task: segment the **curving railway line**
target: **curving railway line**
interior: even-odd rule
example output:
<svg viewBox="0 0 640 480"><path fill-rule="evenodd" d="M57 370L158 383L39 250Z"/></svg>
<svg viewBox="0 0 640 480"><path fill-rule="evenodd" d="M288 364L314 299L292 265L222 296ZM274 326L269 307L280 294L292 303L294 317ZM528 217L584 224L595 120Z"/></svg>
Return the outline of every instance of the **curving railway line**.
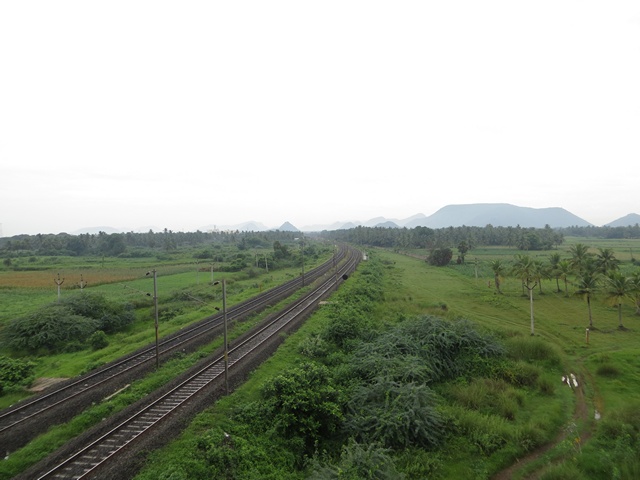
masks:
<svg viewBox="0 0 640 480"><path fill-rule="evenodd" d="M275 351L283 339L282 333L292 331L304 321L323 299L327 297L347 275L354 271L362 257L360 252L354 249L347 249L344 253L344 258L333 275L317 276L313 287L301 297L279 312L271 315L258 326L234 341L225 354L223 347L167 387L140 401L112 419L107 419L95 428L17 478L60 479L103 478L130 478L139 467L144 452L166 443L193 415L224 393L228 373L232 384L237 384L260 363Z"/></svg>
<svg viewBox="0 0 640 480"><path fill-rule="evenodd" d="M143 376L155 367L156 347L154 343L86 374L51 387L41 394L21 402L0 412L0 452L7 455L21 447L53 425L67 421L84 408L116 392L134 380ZM333 258L316 268L306 273L304 278L298 277L263 293L227 309L227 320L240 321L288 297L301 287L323 277L331 277L336 271L335 267L344 260L350 250L342 246L337 251ZM158 345L158 356L161 361L165 361L177 352L190 352L211 341L221 334L223 326L223 314L219 313L208 317L162 339Z"/></svg>

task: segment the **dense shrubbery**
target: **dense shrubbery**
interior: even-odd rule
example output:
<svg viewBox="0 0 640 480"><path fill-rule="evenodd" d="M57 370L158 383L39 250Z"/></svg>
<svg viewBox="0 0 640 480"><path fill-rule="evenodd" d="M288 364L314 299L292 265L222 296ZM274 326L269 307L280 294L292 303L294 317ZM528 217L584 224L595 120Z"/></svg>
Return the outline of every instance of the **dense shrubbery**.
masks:
<svg viewBox="0 0 640 480"><path fill-rule="evenodd" d="M288 439L299 439L302 450L299 455L312 454L317 443L335 433L341 424L343 417L339 390L332 385L329 369L317 363L307 362L298 367L282 373L267 383L262 390L262 400L257 404L250 405L245 412L251 421L261 423L267 421L269 426L265 429L274 429L276 434Z"/></svg>
<svg viewBox="0 0 640 480"><path fill-rule="evenodd" d="M83 347L84 343L98 330L105 332L115 332L123 329L134 321L134 312L128 305L109 302L102 295L84 292L69 297L60 303L47 305L26 316L15 319L8 323L3 332L3 341L11 349L19 352L32 353L43 351L53 352L65 348L67 352Z"/></svg>
<svg viewBox="0 0 640 480"><path fill-rule="evenodd" d="M280 451L291 451L298 460L311 455L311 478L321 479L340 478L402 478L393 461L393 453L407 448L438 449L447 437L447 427L452 421L443 413L441 395L432 387L445 381L492 371L490 366L500 365L505 350L492 336L481 333L468 320L453 321L427 316L406 320L377 332L371 315L377 300L382 298L383 270L378 262L367 262L357 282L345 283L336 300L325 307L328 323L323 331L302 341L298 349L308 355L309 360L276 376L262 387L261 400L237 409L234 419L257 436L268 435ZM221 446L205 442L206 458L220 457L225 462L231 462L230 453ZM242 461L233 461L233 473L242 477Z"/></svg>
<svg viewBox="0 0 640 480"><path fill-rule="evenodd" d="M449 248L436 248L431 251L426 261L431 265L436 266L445 266L449 264L453 256L453 251Z"/></svg>
<svg viewBox="0 0 640 480"><path fill-rule="evenodd" d="M97 321L97 329L107 333L111 333L122 330L134 321L135 317L135 312L130 304L122 303L115 303L110 301L105 297L97 293L83 292L79 294L67 297L62 300L61 304L69 309L74 314L93 319Z"/></svg>
<svg viewBox="0 0 640 480"><path fill-rule="evenodd" d="M0 356L0 393L2 393L4 388L20 384L26 381L32 376L35 363L30 361L14 359L4 356Z"/></svg>

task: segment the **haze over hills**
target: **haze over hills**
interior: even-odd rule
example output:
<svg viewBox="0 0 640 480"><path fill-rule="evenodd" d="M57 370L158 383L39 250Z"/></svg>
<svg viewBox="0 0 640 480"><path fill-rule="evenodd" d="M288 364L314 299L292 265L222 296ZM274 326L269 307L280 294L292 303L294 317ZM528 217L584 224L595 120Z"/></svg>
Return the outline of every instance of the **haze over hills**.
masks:
<svg viewBox="0 0 640 480"><path fill-rule="evenodd" d="M604 226L613 227L619 227L632 226L640 223L640 215L635 213L631 213L621 218L607 224Z"/></svg>
<svg viewBox="0 0 640 480"><path fill-rule="evenodd" d="M404 219L389 219L381 216L364 221L355 220L322 225L293 226L288 220L278 227L270 228L255 220L233 225L207 225L198 229L202 231L210 231L214 230L261 231L275 230L312 232L354 228L358 226L394 228L413 228L421 226L437 229L450 227L469 226L483 227L489 224L496 226L514 226L542 228L548 225L553 228L559 228L575 226L589 226L593 224L560 207L538 208L522 207L504 203L480 203L471 204L447 205L429 216L420 213ZM632 213L604 225L609 227L630 226L640 223L640 215ZM105 232L110 233L119 232L115 228L105 226L80 229L72 234ZM135 231L147 232L151 229L156 232L164 230L150 227L144 227Z"/></svg>

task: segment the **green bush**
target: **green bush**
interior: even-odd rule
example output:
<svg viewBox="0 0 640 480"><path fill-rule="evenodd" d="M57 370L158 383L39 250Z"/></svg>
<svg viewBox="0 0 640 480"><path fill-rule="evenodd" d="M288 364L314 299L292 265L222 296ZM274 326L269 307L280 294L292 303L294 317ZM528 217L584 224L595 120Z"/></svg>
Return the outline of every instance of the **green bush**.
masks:
<svg viewBox="0 0 640 480"><path fill-rule="evenodd" d="M289 438L296 437L303 439L307 453L312 453L315 444L324 436L328 436L338 430L343 418L338 390L331 384L328 367L308 362L282 373L266 383L262 390L263 407L267 415L278 432Z"/></svg>
<svg viewBox="0 0 640 480"><path fill-rule="evenodd" d="M445 266L449 264L452 258L453 254L452 250L449 248L436 248L431 251L426 261L431 265L436 266Z"/></svg>
<svg viewBox="0 0 640 480"><path fill-rule="evenodd" d="M540 376L542 372L540 367L521 361L506 361L501 363L501 368L496 373L499 377L516 386L523 387L532 387L537 385Z"/></svg>
<svg viewBox="0 0 640 480"><path fill-rule="evenodd" d="M65 343L79 339L87 338L97 329L98 321L75 314L67 307L63 305L52 305L37 311L27 316L15 319L9 322L3 332L5 342L12 349L19 351L36 352L41 349L52 351L60 349Z"/></svg>
<svg viewBox="0 0 640 480"><path fill-rule="evenodd" d="M560 355L556 348L542 338L527 336L528 337L519 336L510 338L506 341L507 355L514 360L522 360L530 362L540 362L545 363L551 366L560 366Z"/></svg>
<svg viewBox="0 0 640 480"><path fill-rule="evenodd" d="M306 478L312 480L400 480L406 477L397 471L390 455L391 451L375 443L369 444L361 444L350 438L348 443L343 446L339 460L335 463L328 461L322 461L315 457L312 461L312 474Z"/></svg>
<svg viewBox="0 0 640 480"><path fill-rule="evenodd" d="M0 356L0 383L6 386L18 384L28 379L32 376L36 364L31 361L11 358L4 356Z"/></svg>
<svg viewBox="0 0 640 480"><path fill-rule="evenodd" d="M611 364L608 363L598 366L596 373L600 376L611 378L615 378L620 375L620 371L618 367Z"/></svg>
<svg viewBox="0 0 640 480"><path fill-rule="evenodd" d="M402 448L412 445L433 448L440 445L444 436L443 419L438 410L438 397L430 388L422 384L410 383L404 384L384 378L378 378L373 384L362 385L354 391L349 401L349 413L345 422L348 435L364 443L378 442L389 448Z"/></svg>
<svg viewBox="0 0 640 480"><path fill-rule="evenodd" d="M69 296L63 299L62 305L67 306L74 314L93 319L98 321L97 328L108 333L113 333L122 330L133 322L135 318L135 314L132 305L112 302L102 295L98 293L90 292L81 292L81 293Z"/></svg>
<svg viewBox="0 0 640 480"><path fill-rule="evenodd" d="M99 350L108 346L109 344L107 336L105 332L100 329L92 334L89 338L89 343L93 350Z"/></svg>

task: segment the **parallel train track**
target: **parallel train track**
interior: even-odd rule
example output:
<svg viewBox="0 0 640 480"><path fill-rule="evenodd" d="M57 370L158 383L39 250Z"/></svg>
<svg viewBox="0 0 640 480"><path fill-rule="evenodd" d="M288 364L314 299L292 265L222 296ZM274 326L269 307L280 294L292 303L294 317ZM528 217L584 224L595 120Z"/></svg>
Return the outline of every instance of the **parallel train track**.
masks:
<svg viewBox="0 0 640 480"><path fill-rule="evenodd" d="M9 454L27 443L52 425L66 421L83 409L122 388L128 383L154 368L156 356L156 346L152 344L93 371L50 388L41 394L18 403L0 413L0 452ZM336 253L335 257L305 274L234 306L230 307L227 312L228 320L239 321L274 304L291 295L302 286L304 281L308 284L332 272L334 268L346 255L346 249L341 246ZM208 317L185 328L180 331L161 340L158 345L158 356L162 362L175 353L191 351L211 340L221 333L223 319L221 313Z"/></svg>
<svg viewBox="0 0 640 480"><path fill-rule="evenodd" d="M234 342L233 348L229 349L226 356L221 353L213 354L211 358L191 371L175 385L158 395L140 402L127 411L125 415L111 420L112 425L102 425L82 440L82 446L70 451L60 453L48 462L27 472L28 478L51 479L108 478L124 478L132 472L131 467L122 466L123 461L117 458L131 458L136 456L135 452L145 449L154 438L162 437L162 424L171 424L172 417L177 418L181 409L189 410L189 402L211 403L212 388L220 391L223 377L227 371L232 375L245 375L272 352L282 340L281 332L295 329L311 312L337 285L338 279L342 280L355 269L361 257L360 251L351 248L335 277L319 279L310 291L281 311L273 315L261 325Z"/></svg>

